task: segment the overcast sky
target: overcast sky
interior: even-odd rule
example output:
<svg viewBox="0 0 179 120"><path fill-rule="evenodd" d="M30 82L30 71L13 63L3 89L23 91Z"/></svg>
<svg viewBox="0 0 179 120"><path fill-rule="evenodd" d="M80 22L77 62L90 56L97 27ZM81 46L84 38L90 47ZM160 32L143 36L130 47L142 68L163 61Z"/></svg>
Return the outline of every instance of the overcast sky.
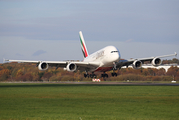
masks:
<svg viewBox="0 0 179 120"><path fill-rule="evenodd" d="M105 0L54 0L52 1L48 0L0 0L0 62L2 63L4 58L8 59L39 60L83 60L79 38L79 31L83 32L84 37L89 53L92 53L108 45L114 45L120 50L122 57L126 59L148 57L160 55L171 54L175 52L179 53L179 0Z"/></svg>

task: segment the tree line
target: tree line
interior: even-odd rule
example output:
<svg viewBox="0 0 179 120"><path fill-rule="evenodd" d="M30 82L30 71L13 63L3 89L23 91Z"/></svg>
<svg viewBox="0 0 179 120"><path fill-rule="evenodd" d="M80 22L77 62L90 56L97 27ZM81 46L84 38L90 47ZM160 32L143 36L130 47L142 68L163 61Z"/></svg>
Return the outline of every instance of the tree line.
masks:
<svg viewBox="0 0 179 120"><path fill-rule="evenodd" d="M36 64L28 63L19 63L11 62L13 63L8 63L0 64L0 81L91 81L91 78L84 78L84 72L76 71L78 72L72 72L64 71L62 67L57 69L54 67L49 67L49 69L45 71L39 71ZM174 78L175 80L179 80L179 68L175 66L172 66L168 69L167 73L164 68L159 69L153 68L143 68L135 70L136 69L130 68L123 68L119 70L116 71L118 75L117 77L112 77L111 74L112 71L106 72L109 76L109 78L104 80L113 81L124 81L128 80L133 81L170 81ZM163 64L164 63L170 64L175 63L179 64L179 60L175 58L171 60L163 60ZM101 75L101 73L96 73L98 79ZM101 80L103 80L102 77Z"/></svg>

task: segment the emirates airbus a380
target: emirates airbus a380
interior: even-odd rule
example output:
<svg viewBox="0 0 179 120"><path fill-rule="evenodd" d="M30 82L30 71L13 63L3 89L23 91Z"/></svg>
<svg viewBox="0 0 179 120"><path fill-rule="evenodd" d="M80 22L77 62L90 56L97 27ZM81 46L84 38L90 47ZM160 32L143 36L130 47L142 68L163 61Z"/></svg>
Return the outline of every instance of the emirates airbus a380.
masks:
<svg viewBox="0 0 179 120"><path fill-rule="evenodd" d="M84 77L87 77L96 78L95 72L102 72L101 77L108 77L108 75L104 72L108 71L113 70L112 76L117 76L117 73L115 73L115 70L119 69L124 66L126 66L133 65L131 66L135 69L138 69L142 67L142 64L146 61L150 61L151 64L156 67L160 65L161 64L161 60L160 58L172 56L176 56L177 54L178 53L173 54L160 56L144 58L134 59L128 59L130 60L125 59L121 59L121 56L119 51L116 47L112 46L108 46L90 55L88 53L87 47L86 47L84 39L81 31L79 32L80 38L81 46L84 57L84 60L80 62L78 61L40 61L20 60L6 60L4 61L17 62L22 62L33 63L37 63L39 71L40 70L47 70L49 66L55 66L56 68L61 67L70 72L74 72L78 70L87 72L84 75Z"/></svg>

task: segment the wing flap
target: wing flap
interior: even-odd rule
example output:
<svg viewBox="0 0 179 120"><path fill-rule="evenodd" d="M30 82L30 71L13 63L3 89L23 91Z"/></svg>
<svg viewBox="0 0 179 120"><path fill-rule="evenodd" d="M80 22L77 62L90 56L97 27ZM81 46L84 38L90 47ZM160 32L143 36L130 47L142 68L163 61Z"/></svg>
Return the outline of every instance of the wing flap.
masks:
<svg viewBox="0 0 179 120"><path fill-rule="evenodd" d="M39 63L41 61L35 61L31 60L33 61L29 60L10 60L6 59L3 61L12 62L16 62L29 63Z"/></svg>

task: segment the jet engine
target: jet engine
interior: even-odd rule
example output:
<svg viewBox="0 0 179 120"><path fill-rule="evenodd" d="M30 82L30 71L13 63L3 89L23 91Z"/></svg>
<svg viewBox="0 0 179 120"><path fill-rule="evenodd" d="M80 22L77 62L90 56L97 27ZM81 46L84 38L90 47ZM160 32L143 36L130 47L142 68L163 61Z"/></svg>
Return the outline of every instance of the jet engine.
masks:
<svg viewBox="0 0 179 120"><path fill-rule="evenodd" d="M47 70L48 68L48 64L45 62L40 62L38 66L38 69L44 71L42 70Z"/></svg>
<svg viewBox="0 0 179 120"><path fill-rule="evenodd" d="M156 67L160 65L161 65L162 62L160 58L154 58L151 63L152 65Z"/></svg>
<svg viewBox="0 0 179 120"><path fill-rule="evenodd" d="M66 68L67 71L72 72L76 71L77 67L75 63L69 63Z"/></svg>
<svg viewBox="0 0 179 120"><path fill-rule="evenodd" d="M134 69L140 69L142 66L142 62L137 60L135 61L134 61L132 65Z"/></svg>

